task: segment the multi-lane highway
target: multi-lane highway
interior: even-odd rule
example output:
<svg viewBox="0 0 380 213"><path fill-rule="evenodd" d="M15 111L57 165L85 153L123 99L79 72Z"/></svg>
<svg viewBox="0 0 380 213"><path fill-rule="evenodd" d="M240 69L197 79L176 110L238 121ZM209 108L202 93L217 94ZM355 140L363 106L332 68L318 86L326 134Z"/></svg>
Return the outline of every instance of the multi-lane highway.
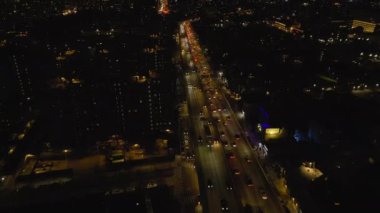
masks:
<svg viewBox="0 0 380 213"><path fill-rule="evenodd" d="M219 212L223 211L236 212L242 212L245 206L252 206L252 212L284 212L278 197L266 177L261 166L255 156L251 146L247 140L244 129L242 128L223 91L218 84L200 46L196 35L192 28L191 21L185 21L180 24L180 35L181 57L188 66L188 70L184 73L191 124L194 133L194 137L192 141L196 144L195 149L199 163L203 178L200 182L202 187L206 188L207 208L208 212Z"/></svg>
<svg viewBox="0 0 380 213"><path fill-rule="evenodd" d="M206 188L207 200L209 204L209 212L220 212L222 209L221 200L225 199L228 205L227 208L233 212L238 212L239 208L233 191L226 188L226 183L231 181L227 170L225 166L226 165L222 147L221 144L213 143L214 137L216 137L216 131L212 128L210 131L211 135L206 134L205 128L209 128L210 126L207 113L201 116L201 112L205 103L205 98L200 88L198 78L196 73L191 73L185 77L188 85L188 91L189 97L188 102L191 109L191 120L193 125L197 147L198 160L200 165L204 179L202 185Z"/></svg>

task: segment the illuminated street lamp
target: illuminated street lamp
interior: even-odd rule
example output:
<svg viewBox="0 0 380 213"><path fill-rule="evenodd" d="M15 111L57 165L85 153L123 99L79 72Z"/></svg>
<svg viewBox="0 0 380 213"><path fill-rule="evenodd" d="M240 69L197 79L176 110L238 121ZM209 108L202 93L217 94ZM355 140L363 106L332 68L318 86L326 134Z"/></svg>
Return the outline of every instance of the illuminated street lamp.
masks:
<svg viewBox="0 0 380 213"><path fill-rule="evenodd" d="M65 161L67 161L67 154L71 152L71 150L69 149L64 149L63 152L65 156Z"/></svg>

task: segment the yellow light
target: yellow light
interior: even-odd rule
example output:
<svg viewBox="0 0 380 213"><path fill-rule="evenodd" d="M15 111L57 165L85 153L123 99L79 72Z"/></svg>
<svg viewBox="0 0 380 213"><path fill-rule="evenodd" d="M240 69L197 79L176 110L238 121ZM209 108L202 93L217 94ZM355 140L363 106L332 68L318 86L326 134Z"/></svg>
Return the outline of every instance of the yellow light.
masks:
<svg viewBox="0 0 380 213"><path fill-rule="evenodd" d="M82 82L79 80L79 79L73 78L72 81L73 84L78 84Z"/></svg>
<svg viewBox="0 0 380 213"><path fill-rule="evenodd" d="M34 123L34 120L30 120L32 121L28 121L26 125L26 128L29 129L31 128L33 123Z"/></svg>
<svg viewBox="0 0 380 213"><path fill-rule="evenodd" d="M65 50L65 54L66 56L70 56L76 53L76 50L67 50L66 52Z"/></svg>
<svg viewBox="0 0 380 213"><path fill-rule="evenodd" d="M11 146L9 150L8 149L8 153L9 155L13 154L16 148L16 146Z"/></svg>
<svg viewBox="0 0 380 213"><path fill-rule="evenodd" d="M25 135L26 134L22 133L20 134L19 134L17 138L19 139L17 140L21 140L24 139Z"/></svg>
<svg viewBox="0 0 380 213"><path fill-rule="evenodd" d="M24 160L27 160L28 158L35 157L35 155L31 154L26 154Z"/></svg>
<svg viewBox="0 0 380 213"><path fill-rule="evenodd" d="M276 135L280 133L280 128L267 128L265 131L266 134L271 135Z"/></svg>
<svg viewBox="0 0 380 213"><path fill-rule="evenodd" d="M57 61L61 61L65 60L65 57L63 56L57 56L56 59Z"/></svg>

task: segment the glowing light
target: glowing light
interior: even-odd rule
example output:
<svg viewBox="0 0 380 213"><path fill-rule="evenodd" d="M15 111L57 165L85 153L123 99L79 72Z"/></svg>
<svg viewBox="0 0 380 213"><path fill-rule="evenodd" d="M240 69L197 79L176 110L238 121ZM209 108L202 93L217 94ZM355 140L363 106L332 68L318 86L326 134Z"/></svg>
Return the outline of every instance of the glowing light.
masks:
<svg viewBox="0 0 380 213"><path fill-rule="evenodd" d="M26 134L22 133L18 135L17 139L20 140L24 139L25 135Z"/></svg>
<svg viewBox="0 0 380 213"><path fill-rule="evenodd" d="M13 154L16 148L16 146L11 146L8 151L9 156L10 155Z"/></svg>
<svg viewBox="0 0 380 213"><path fill-rule="evenodd" d="M72 8L74 9L67 9L62 12L62 15L64 16L73 15L71 14L76 14L77 12L77 8Z"/></svg>
<svg viewBox="0 0 380 213"><path fill-rule="evenodd" d="M158 10L159 14L164 15L168 15L170 12L168 2L168 0L160 0L160 4L159 11Z"/></svg>
<svg viewBox="0 0 380 213"><path fill-rule="evenodd" d="M265 131L266 134L271 135L276 135L280 133L280 128L267 128Z"/></svg>
<svg viewBox="0 0 380 213"><path fill-rule="evenodd" d="M81 82L79 79L73 78L72 81L73 84L80 84Z"/></svg>
<svg viewBox="0 0 380 213"><path fill-rule="evenodd" d="M29 158L34 157L36 156L32 154L26 154L24 158L24 162L25 161Z"/></svg>

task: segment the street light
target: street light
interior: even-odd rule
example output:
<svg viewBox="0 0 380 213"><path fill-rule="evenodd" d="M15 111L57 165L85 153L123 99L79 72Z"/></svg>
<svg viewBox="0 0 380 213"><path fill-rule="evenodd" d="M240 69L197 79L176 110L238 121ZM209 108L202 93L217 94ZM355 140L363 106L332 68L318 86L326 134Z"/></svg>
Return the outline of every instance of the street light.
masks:
<svg viewBox="0 0 380 213"><path fill-rule="evenodd" d="M63 152L65 156L65 161L67 161L67 153L71 152L71 150L69 149L64 149Z"/></svg>

